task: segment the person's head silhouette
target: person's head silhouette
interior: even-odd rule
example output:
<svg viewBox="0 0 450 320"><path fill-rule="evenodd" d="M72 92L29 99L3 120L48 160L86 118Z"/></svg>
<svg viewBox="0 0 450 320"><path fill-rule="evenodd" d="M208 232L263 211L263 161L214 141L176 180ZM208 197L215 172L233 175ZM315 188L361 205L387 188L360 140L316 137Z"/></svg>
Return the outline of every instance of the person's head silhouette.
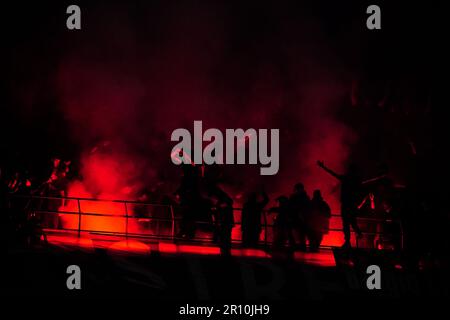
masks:
<svg viewBox="0 0 450 320"><path fill-rule="evenodd" d="M294 191L297 192L301 192L305 191L304 185L301 183L296 183L294 187Z"/></svg>
<svg viewBox="0 0 450 320"><path fill-rule="evenodd" d="M316 189L315 191L314 189L313 196L313 200L321 200L323 199L321 193L322 192L318 189Z"/></svg>

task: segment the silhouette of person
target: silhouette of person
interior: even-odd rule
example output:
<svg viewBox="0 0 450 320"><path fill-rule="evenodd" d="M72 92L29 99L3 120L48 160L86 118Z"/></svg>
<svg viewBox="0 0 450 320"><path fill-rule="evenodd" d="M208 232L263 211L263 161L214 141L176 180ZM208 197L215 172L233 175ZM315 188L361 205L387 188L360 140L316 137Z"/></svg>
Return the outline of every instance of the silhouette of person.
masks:
<svg viewBox="0 0 450 320"><path fill-rule="evenodd" d="M199 183L200 175L199 168L190 164L183 164L182 167L183 171L183 175L180 187L176 190L175 195L179 196L179 201L182 215L180 225L180 230L177 236L183 238L191 239L195 236L196 224L195 226L196 210L199 205L201 197Z"/></svg>
<svg viewBox="0 0 450 320"><path fill-rule="evenodd" d="M218 239L221 252L222 256L230 256L231 254L232 229L234 225L233 205L233 201L229 195L217 186L216 186L211 189L211 196L216 200L215 205L215 212L216 210L215 218L217 219L218 235Z"/></svg>
<svg viewBox="0 0 450 320"><path fill-rule="evenodd" d="M20 172L16 171L13 176L10 180L8 184L8 188L10 193L19 193L19 192L21 189L23 184L23 180L21 176Z"/></svg>
<svg viewBox="0 0 450 320"><path fill-rule="evenodd" d="M375 200L374 199L373 209L377 215L381 216L391 211L392 207L393 198L393 192L394 184L392 180L389 176L389 167L385 164L381 164L378 168L377 175L375 178L369 179L362 182L364 186L371 190Z"/></svg>
<svg viewBox="0 0 450 320"><path fill-rule="evenodd" d="M376 217L375 212L375 195L370 191L363 199L359 205L358 204L359 215L371 218L363 221L364 229L366 230L365 241L365 245L369 248L374 248L376 236L377 229L379 224L376 220L371 220Z"/></svg>
<svg viewBox="0 0 450 320"><path fill-rule="evenodd" d="M329 225L329 220L331 216L331 211L329 206L322 197L320 190L315 190L313 193L313 197L310 204L310 211L308 219L308 236L310 247L311 252L318 252L324 234L328 233Z"/></svg>
<svg viewBox="0 0 450 320"><path fill-rule="evenodd" d="M306 192L302 183L297 183L294 187L294 191L289 200L289 204L292 211L293 224L296 229L298 235L299 241L299 249L302 251L306 251L306 246L307 224L308 216L310 201L310 199Z"/></svg>
<svg viewBox="0 0 450 320"><path fill-rule="evenodd" d="M295 239L293 233L293 223L295 219L293 216L293 212L290 207L289 203L289 199L285 196L281 196L276 199L278 202L278 207L272 207L269 212L277 213L274 224L274 248L282 248L285 244L287 239L290 250L295 246Z"/></svg>
<svg viewBox="0 0 450 320"><path fill-rule="evenodd" d="M261 230L261 215L264 208L268 203L269 199L266 193L264 191L260 193L262 199L258 201L258 194L255 192L250 193L246 201L243 206L242 213L242 240L243 246L248 247L255 247L258 243Z"/></svg>
<svg viewBox="0 0 450 320"><path fill-rule="evenodd" d="M48 197L44 201L44 207L48 212L45 216L44 220L47 227L54 228L59 228L60 222L58 212L59 208L64 204L63 199L59 199L67 196L67 191L69 182L67 176L68 171L69 173L69 167L65 164L58 158L52 158L52 170L50 176L43 186L41 190L41 195Z"/></svg>
<svg viewBox="0 0 450 320"><path fill-rule="evenodd" d="M392 223L395 218L396 205L395 200L394 183L389 174L389 167L383 162L378 168L376 177L363 182L363 185L371 191L370 195L371 197L371 208L374 216L380 220L372 226L373 231L377 233L377 239L375 243L374 238L376 237L372 236L372 240L376 248L383 248L386 236L392 239L392 244L397 247L399 246L397 236L394 234L397 233L396 227L396 223Z"/></svg>
<svg viewBox="0 0 450 320"><path fill-rule="evenodd" d="M341 182L341 213L343 225L343 232L345 241L343 247L346 248L351 248L350 237L350 225L356 233L358 238L362 237L362 233L357 224L356 218L358 207L358 197L361 185L361 180L358 173L358 170L355 164L350 164L346 173L344 174L338 174L329 168L325 166L323 161L317 161L317 163L321 168Z"/></svg>

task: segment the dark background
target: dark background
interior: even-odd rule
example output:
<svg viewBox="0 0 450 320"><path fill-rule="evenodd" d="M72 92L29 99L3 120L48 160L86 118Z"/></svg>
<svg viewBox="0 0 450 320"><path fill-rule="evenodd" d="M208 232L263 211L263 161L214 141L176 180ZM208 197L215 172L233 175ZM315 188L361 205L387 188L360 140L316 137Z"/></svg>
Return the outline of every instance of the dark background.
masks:
<svg viewBox="0 0 450 320"><path fill-rule="evenodd" d="M388 163L396 180L410 187L431 206L445 203L433 187L433 177L437 175L432 146L432 110L438 104L435 84L440 52L437 45L443 41L437 4L426 2L413 4L409 2L379 3L382 13L382 29L370 31L365 28L367 3L359 1L326 2L322 1L289 2L261 1L184 1L169 3L162 1L77 1L82 11L82 30L67 31L65 9L72 3L41 1L30 4L18 3L2 4L2 83L0 128L2 166L31 170L37 180L44 176L51 156L80 160L82 153L104 139L113 141L120 153L140 164L139 179L149 183L166 183L165 192L178 183L179 172L170 162L170 132L179 127L191 128L193 120L203 120L209 128L265 127L281 129L281 168L278 176L261 181L252 168L225 171L225 183L236 189L263 184L273 185L273 192L288 191L297 179L319 187L330 182L310 173L315 159L324 159L341 170L351 161L360 163L366 176L374 175L378 163ZM425 237L443 238L436 226L438 221L448 221L448 213L434 208L432 217L420 217L428 226ZM337 198L332 189L326 195ZM299 175L288 179L294 171Z"/></svg>

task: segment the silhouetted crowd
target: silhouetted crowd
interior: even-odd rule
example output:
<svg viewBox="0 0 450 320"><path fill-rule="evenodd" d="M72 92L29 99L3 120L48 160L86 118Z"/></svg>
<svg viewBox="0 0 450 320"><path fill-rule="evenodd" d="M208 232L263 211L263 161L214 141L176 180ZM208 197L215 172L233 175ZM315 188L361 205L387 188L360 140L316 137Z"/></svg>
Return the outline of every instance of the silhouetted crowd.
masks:
<svg viewBox="0 0 450 320"><path fill-rule="evenodd" d="M322 243L324 235L328 233L331 215L330 207L323 197L320 190L314 190L312 198L306 193L303 183L297 183L290 196L280 196L276 198L277 206L265 209L269 202L269 198L264 190L249 193L243 204L241 217L242 247L257 247L261 244L262 232L266 232L263 238L267 239L267 229L271 228L273 248L277 250L295 250L317 252ZM184 174L180 186L176 192L182 212L182 219L178 238L190 239L194 238L198 226L197 221L204 221L208 224L213 226L214 240L220 243L224 254L228 254L231 247L231 232L234 226L233 199L209 177L202 176L200 167L191 165L183 165ZM389 213L393 213L398 207L390 197L393 190L393 185L388 175L387 167L380 167L379 175L372 179L361 181L356 165L350 165L346 173L342 174L335 173L322 162L318 161L320 167L340 181L341 189L341 205L342 227L345 241L343 246L346 250L351 247L351 228L353 228L357 238L361 239L363 234L357 222L357 216L361 216L364 212L374 218L387 219ZM390 238L390 245L396 249L400 249L400 229L391 226L396 225L395 216L391 215L388 223L382 223L366 222L367 237L378 241L380 249L384 247L381 234L391 231L397 236ZM273 216L273 224L268 223L265 211ZM374 208L378 210L380 214L375 214ZM377 203L375 207L375 198Z"/></svg>
<svg viewBox="0 0 450 320"><path fill-rule="evenodd" d="M63 161L56 157L53 158L43 179L37 179L31 176L28 170L17 170L9 171L4 168L0 168L0 186L1 190L0 199L1 225L6 242L24 242L28 245L35 243L39 243L42 239L47 240L42 226L53 228L60 228L58 215L52 214L40 216L30 209L31 201L31 196L37 196L37 202L36 207L49 212L56 212L64 202L63 198L67 196L67 191L70 180L70 167L71 161Z"/></svg>
<svg viewBox="0 0 450 320"><path fill-rule="evenodd" d="M182 165L183 174L179 187L175 192L176 200L168 203L176 206L181 218L176 238L187 240L194 239L199 228L209 230L213 235L213 241L219 244L222 254L229 255L232 245L232 231L235 226L235 210L241 210L241 221L242 247L253 248L261 246L268 238L268 232L272 236L270 240L274 250L303 251L318 252L325 234L329 233L331 213L330 207L319 190L314 190L311 198L307 193L302 183L296 183L290 196L282 195L276 198L277 206L266 208L269 203L269 197L263 189L249 193L244 200L242 209L233 208L233 198L222 188L214 177L210 175L204 176L200 166ZM374 247L381 249L386 248L390 245L393 249L400 249L402 245L401 232L398 221L402 210L399 199L395 195L393 183L389 176L387 166L380 166L379 173L376 177L363 181L355 165L350 165L344 174L335 173L320 160L317 165L340 182L342 229L345 241L343 247L347 249L351 247L351 228L358 239L364 238L359 224L363 223L364 235L368 247L375 243ZM26 210L28 197L7 197L7 195L40 196L39 207L51 212L57 212L67 194L68 185L71 179L71 162L53 158L47 177L40 185L32 181L27 171L13 172L0 171L2 223L17 235L23 234L29 243L44 235L41 225L58 230L60 227L57 215L45 215L41 218ZM366 222L357 221L357 217L382 218L383 223L371 223L369 218ZM394 234L387 247L382 234ZM149 201L149 196L143 195L137 199L144 202ZM20 212L16 208L26 208Z"/></svg>

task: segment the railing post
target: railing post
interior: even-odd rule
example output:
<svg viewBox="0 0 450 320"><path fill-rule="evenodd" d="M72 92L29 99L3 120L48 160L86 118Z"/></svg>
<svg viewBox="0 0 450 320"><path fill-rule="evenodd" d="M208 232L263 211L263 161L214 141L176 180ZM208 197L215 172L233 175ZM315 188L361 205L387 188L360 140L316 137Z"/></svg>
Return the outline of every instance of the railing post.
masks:
<svg viewBox="0 0 450 320"><path fill-rule="evenodd" d="M125 234L127 240L128 238L128 208L126 200L124 203L125 207L126 220L125 221Z"/></svg>
<svg viewBox="0 0 450 320"><path fill-rule="evenodd" d="M78 238L80 238L81 230L81 210L80 199L77 199L78 209L79 218L78 225Z"/></svg>

